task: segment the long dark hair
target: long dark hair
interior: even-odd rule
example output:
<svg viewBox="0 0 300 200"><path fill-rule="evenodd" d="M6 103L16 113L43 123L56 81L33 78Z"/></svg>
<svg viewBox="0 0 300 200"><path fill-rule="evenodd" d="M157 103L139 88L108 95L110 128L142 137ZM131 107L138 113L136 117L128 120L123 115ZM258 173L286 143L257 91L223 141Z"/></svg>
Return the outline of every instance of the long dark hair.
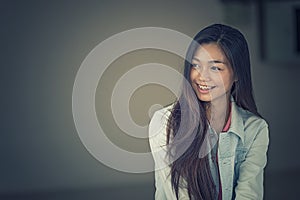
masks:
<svg viewBox="0 0 300 200"><path fill-rule="evenodd" d="M214 199L217 194L215 184L212 178L209 162L208 155L199 158L199 150L202 145L208 129L208 121L206 113L207 103L199 100L195 101L191 100L195 97L195 92L191 87L190 72L192 67L191 63L194 53L201 44L216 43L224 53L232 68L237 81L233 85L231 89L231 93L237 105L242 108L251 112L260 117L253 96L250 63L249 52L247 43L241 32L236 29L226 25L219 24L215 24L205 28L198 33L194 38L188 49L185 60L184 72L184 76L189 84L183 84L181 95L173 107L168 120L167 131L168 157L173 160L171 167L171 183L178 200L179 187L185 187L190 198L200 199Z"/></svg>

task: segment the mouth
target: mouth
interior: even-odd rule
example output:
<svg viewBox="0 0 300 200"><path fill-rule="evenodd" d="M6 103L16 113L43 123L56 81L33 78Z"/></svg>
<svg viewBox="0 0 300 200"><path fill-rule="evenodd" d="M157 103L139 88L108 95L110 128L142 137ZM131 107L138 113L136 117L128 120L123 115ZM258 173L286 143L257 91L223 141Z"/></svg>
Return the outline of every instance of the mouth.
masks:
<svg viewBox="0 0 300 200"><path fill-rule="evenodd" d="M197 84L198 88L202 91L207 91L211 90L217 86L210 86Z"/></svg>

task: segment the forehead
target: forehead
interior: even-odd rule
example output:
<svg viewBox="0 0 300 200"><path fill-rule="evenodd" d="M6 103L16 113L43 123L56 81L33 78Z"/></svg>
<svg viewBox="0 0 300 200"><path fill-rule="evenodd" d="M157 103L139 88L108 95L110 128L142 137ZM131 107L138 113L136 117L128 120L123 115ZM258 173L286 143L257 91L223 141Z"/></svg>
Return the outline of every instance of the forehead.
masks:
<svg viewBox="0 0 300 200"><path fill-rule="evenodd" d="M202 62L207 62L213 60L217 60L222 61L225 63L227 63L227 60L225 55L221 48L215 43L211 43L207 44L203 44L198 47L195 52L193 58Z"/></svg>

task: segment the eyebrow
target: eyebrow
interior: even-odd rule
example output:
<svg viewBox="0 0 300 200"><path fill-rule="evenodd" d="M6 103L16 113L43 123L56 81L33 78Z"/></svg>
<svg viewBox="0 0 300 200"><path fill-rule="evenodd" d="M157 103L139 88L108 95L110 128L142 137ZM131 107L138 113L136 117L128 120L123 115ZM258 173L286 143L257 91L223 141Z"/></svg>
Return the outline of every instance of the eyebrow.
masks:
<svg viewBox="0 0 300 200"><path fill-rule="evenodd" d="M223 61L219 60L211 60L207 62L211 64L212 63L216 63L227 64ZM201 62L201 60L199 60L199 59L194 57L194 58L191 59L193 60L197 60L195 61Z"/></svg>

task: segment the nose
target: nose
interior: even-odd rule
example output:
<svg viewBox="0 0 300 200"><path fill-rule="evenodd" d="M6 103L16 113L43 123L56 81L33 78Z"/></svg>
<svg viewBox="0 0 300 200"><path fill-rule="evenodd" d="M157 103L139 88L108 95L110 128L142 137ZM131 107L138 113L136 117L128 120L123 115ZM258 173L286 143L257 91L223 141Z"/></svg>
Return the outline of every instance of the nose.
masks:
<svg viewBox="0 0 300 200"><path fill-rule="evenodd" d="M204 81L206 82L210 79L210 75L207 68L205 67L201 67L201 68L197 70L197 71L199 75L199 79L200 81Z"/></svg>

